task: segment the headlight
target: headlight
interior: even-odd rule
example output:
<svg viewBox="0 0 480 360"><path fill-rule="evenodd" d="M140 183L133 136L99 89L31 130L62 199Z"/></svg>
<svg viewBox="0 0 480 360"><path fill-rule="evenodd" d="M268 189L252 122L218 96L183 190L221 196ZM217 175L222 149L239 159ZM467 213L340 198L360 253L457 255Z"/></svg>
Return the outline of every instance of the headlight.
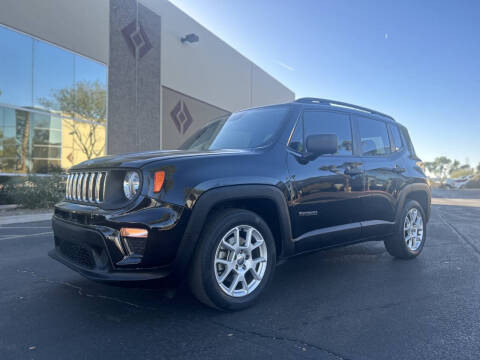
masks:
<svg viewBox="0 0 480 360"><path fill-rule="evenodd" d="M137 172L133 171L128 171L124 177L123 186L125 197L129 200L130 200L135 197L140 185L140 178Z"/></svg>

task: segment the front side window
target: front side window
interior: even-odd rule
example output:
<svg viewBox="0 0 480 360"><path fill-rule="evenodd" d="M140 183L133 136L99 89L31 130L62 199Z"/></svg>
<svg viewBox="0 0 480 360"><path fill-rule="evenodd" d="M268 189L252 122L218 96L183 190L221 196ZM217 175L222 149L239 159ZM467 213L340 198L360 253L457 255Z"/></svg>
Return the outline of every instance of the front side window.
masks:
<svg viewBox="0 0 480 360"><path fill-rule="evenodd" d="M277 137L285 122L289 108L285 106L276 107L253 109L235 113L227 117L214 122L201 129L191 136L179 149L184 150L196 150L194 151L225 149L251 149L265 146L272 143Z"/></svg>
<svg viewBox="0 0 480 360"><path fill-rule="evenodd" d="M304 124L304 130L305 138L310 135L333 134L337 135L338 144L337 153L334 155L352 155L352 136L349 116L345 114L325 111L305 111L303 116Z"/></svg>
<svg viewBox="0 0 480 360"><path fill-rule="evenodd" d="M388 154L391 152L390 144L386 125L383 121L379 121L368 118L359 118L359 131L362 155L365 156L376 156Z"/></svg>

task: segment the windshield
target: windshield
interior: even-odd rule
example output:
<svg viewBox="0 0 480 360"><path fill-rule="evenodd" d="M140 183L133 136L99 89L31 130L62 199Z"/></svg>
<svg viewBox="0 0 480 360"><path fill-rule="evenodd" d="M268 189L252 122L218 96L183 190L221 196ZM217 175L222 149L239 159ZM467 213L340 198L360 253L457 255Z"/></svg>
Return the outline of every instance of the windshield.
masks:
<svg viewBox="0 0 480 360"><path fill-rule="evenodd" d="M288 111L288 107L278 107L254 109L239 112L217 120L200 129L189 138L179 149L184 150L201 150L234 149L248 149L261 147L273 142L283 125Z"/></svg>

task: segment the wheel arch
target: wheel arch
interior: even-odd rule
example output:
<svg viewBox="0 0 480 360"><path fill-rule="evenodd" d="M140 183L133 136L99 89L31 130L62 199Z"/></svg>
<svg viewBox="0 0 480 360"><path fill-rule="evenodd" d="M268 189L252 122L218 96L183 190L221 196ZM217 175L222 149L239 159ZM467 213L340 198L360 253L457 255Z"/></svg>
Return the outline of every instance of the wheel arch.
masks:
<svg viewBox="0 0 480 360"><path fill-rule="evenodd" d="M429 185L425 183L414 183L406 186L401 192L399 198L399 202L397 208L396 215L396 219L397 224L400 219L401 214L406 202L410 200L414 200L418 202L422 207L425 213L427 222L430 216L431 200L431 190Z"/></svg>
<svg viewBox="0 0 480 360"><path fill-rule="evenodd" d="M187 269L195 251L202 230L209 216L216 212L226 208L240 208L252 211L259 215L268 225L272 231L277 248L277 257L282 258L293 254L294 249L294 245L292 241L290 218L286 198L280 189L275 186L269 185L236 185L217 188L207 191L200 196L193 207L174 262L172 272L175 274L183 274Z"/></svg>

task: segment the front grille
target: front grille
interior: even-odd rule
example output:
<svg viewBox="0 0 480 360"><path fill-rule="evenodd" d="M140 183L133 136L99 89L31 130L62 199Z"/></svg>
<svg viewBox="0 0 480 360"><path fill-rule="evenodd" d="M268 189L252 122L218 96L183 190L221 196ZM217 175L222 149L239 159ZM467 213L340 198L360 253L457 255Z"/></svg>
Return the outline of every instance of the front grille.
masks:
<svg viewBox="0 0 480 360"><path fill-rule="evenodd" d="M82 266L90 268L95 268L95 262L92 253L87 249L77 244L67 241L62 241L60 244L60 250L63 254L65 256L72 261Z"/></svg>
<svg viewBox="0 0 480 360"><path fill-rule="evenodd" d="M68 175L66 190L66 199L86 203L98 204L104 202L105 187L107 175L107 171L95 171L93 172L73 172Z"/></svg>

